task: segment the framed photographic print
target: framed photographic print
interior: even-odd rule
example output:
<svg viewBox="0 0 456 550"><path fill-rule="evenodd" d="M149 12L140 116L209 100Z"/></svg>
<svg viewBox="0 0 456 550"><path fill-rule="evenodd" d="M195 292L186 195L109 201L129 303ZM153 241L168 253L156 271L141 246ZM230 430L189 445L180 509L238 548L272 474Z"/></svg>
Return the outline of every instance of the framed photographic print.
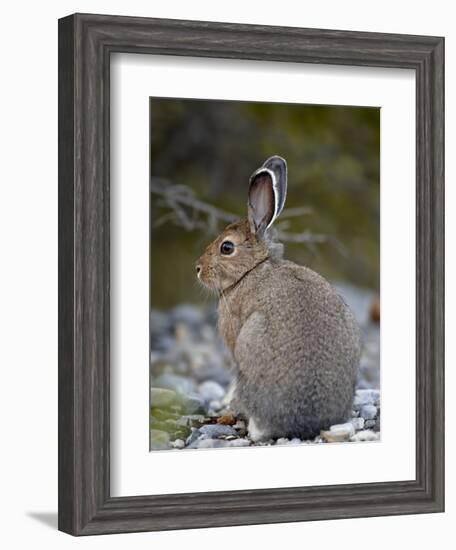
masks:
<svg viewBox="0 0 456 550"><path fill-rule="evenodd" d="M444 511L443 311L444 38L77 14L59 20L59 529L74 535L130 532Z"/></svg>

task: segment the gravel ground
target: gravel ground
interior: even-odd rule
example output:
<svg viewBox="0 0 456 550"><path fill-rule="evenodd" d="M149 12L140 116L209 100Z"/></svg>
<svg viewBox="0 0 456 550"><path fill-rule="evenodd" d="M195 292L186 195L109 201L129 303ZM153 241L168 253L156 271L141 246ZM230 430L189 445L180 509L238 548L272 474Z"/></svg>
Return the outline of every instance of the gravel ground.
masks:
<svg viewBox="0 0 456 550"><path fill-rule="evenodd" d="M254 443L249 439L244 421L233 417L229 408L231 375L229 368L231 360L216 332L216 317L215 310L204 312L196 306L184 304L166 312L151 310L151 355L150 450L210 448L319 443L350 441L374 441L380 438L380 383L379 360L380 355L379 324L370 321L369 312L374 296L371 292L345 285L336 285L340 293L351 307L362 329L363 335L363 349L352 416L345 424L335 425L312 440L287 439L283 438L273 441Z"/></svg>

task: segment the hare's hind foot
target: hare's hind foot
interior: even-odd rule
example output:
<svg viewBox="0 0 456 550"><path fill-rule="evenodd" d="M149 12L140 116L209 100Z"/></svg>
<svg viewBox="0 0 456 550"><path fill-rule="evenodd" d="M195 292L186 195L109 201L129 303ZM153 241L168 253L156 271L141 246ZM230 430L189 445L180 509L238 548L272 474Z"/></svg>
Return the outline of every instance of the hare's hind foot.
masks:
<svg viewBox="0 0 456 550"><path fill-rule="evenodd" d="M250 418L248 422L248 433L249 437L253 442L257 442L267 440L271 438L270 433L266 430L260 428L254 420L253 418Z"/></svg>

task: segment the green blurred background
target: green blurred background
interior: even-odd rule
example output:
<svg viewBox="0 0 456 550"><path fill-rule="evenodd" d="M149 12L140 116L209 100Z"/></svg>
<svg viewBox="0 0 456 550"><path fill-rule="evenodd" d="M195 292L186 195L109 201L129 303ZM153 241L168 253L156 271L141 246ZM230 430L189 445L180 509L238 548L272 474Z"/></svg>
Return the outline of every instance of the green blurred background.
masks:
<svg viewBox="0 0 456 550"><path fill-rule="evenodd" d="M289 259L307 265L332 281L344 281L356 286L379 290L380 172L380 112L378 108L151 98L150 103L150 159L151 181L157 191L181 184L187 196L241 217L246 215L248 181L251 173L274 153L284 157L288 164L288 191L286 209L305 207L310 211L282 221L282 228L290 233L317 235L315 243L285 243L285 256ZM151 192L151 308L168 308L183 302L201 304L206 300L195 278L194 264L205 247L227 222L192 227L192 208L184 213L189 222L183 224L170 202Z"/></svg>

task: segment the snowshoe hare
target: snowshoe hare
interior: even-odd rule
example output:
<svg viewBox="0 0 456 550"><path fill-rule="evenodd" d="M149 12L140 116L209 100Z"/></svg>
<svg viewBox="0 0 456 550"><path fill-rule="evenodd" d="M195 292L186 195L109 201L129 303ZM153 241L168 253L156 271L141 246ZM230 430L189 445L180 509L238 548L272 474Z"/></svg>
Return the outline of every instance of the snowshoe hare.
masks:
<svg viewBox="0 0 456 550"><path fill-rule="evenodd" d="M231 224L209 245L197 263L197 276L204 285L219 292L219 330L237 365L234 394L232 404L234 411L247 418L249 435L254 441L284 437L312 438L331 425L344 422L350 417L360 352L359 328L348 306L327 281L309 268L282 259L283 246L272 239L270 227L283 209L287 188L287 165L283 158L273 155L251 176L248 195L248 218Z"/></svg>

